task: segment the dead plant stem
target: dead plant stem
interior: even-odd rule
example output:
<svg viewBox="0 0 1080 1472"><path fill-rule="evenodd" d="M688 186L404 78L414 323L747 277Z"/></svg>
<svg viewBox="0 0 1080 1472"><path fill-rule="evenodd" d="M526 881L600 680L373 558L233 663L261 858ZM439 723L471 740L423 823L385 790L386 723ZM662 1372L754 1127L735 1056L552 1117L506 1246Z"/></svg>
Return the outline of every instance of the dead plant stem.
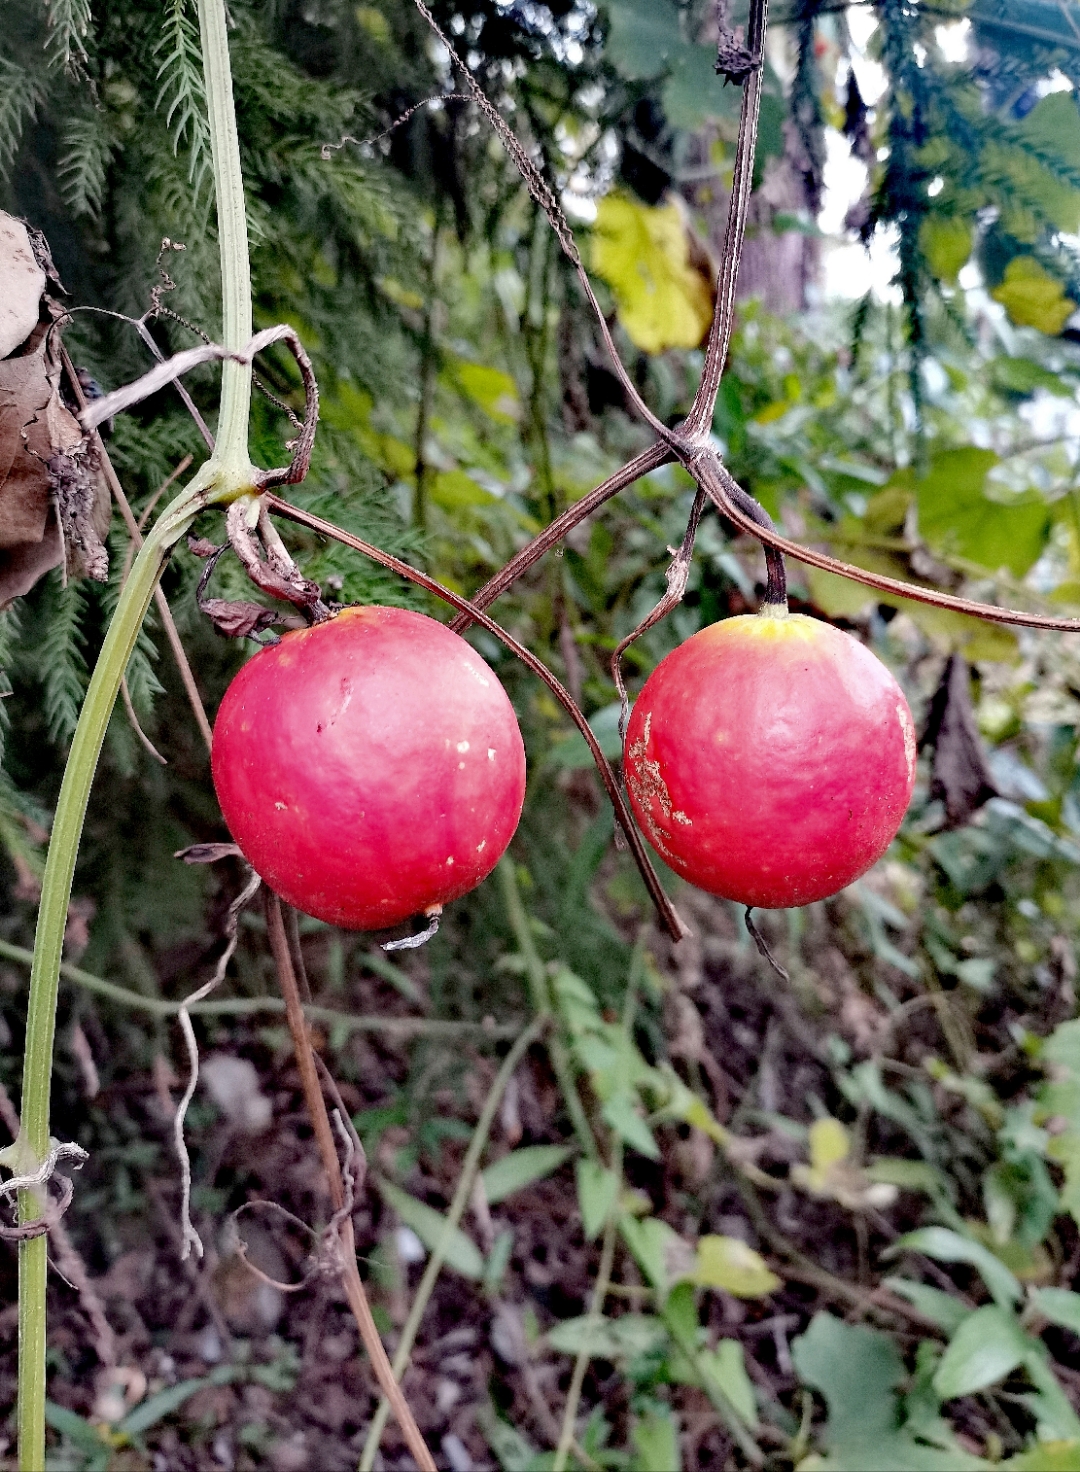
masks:
<svg viewBox="0 0 1080 1472"><path fill-rule="evenodd" d="M286 1014L293 1042L305 1100L324 1167L328 1176L334 1212L340 1212L345 1204L345 1187L336 1145L319 1079L288 943L280 900L267 888L266 909L268 936L286 1006ZM380 1386L398 1421L410 1450L422 1472L437 1472L436 1465L396 1380L372 1314L357 1267L352 1221L346 1216L340 1227L342 1277L348 1300Z"/></svg>

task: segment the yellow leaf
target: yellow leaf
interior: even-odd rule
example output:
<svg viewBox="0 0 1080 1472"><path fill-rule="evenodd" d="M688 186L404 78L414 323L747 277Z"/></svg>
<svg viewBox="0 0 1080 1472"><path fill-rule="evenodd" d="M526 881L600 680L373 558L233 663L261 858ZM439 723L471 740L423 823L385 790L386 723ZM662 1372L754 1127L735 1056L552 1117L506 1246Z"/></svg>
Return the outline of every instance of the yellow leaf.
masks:
<svg viewBox="0 0 1080 1472"><path fill-rule="evenodd" d="M1022 255L1013 258L1008 264L1002 284L991 293L993 299L1004 305L1010 318L1016 325L1033 327L1049 335L1058 335L1076 308L1076 303L1065 295L1061 282L1045 270L1033 256Z"/></svg>
<svg viewBox="0 0 1080 1472"><path fill-rule="evenodd" d="M824 1173L831 1166L845 1159L849 1154L850 1142L847 1130L839 1121L831 1117L827 1116L814 1121L809 1130L810 1161L813 1171Z"/></svg>
<svg viewBox="0 0 1080 1472"><path fill-rule="evenodd" d="M737 1297L761 1297L781 1286L781 1280L773 1274L760 1254L739 1239L720 1235L709 1235L699 1239L693 1271L689 1279L700 1286L721 1289Z"/></svg>
<svg viewBox="0 0 1080 1472"><path fill-rule="evenodd" d="M592 267L609 284L615 296L620 322L637 347L655 354L669 348L698 346L708 330L712 315L710 282L690 264L687 226L676 204L657 207L644 206L621 194L612 194L600 201L592 239Z"/></svg>

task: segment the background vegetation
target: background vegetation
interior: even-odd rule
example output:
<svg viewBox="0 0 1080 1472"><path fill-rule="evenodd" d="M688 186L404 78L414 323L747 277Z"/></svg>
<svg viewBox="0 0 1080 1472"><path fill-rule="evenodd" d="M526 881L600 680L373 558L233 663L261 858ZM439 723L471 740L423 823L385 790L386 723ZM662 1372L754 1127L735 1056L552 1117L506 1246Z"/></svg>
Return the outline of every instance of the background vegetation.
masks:
<svg viewBox="0 0 1080 1472"><path fill-rule="evenodd" d="M888 860L836 900L762 921L792 980L783 987L756 953L735 910L670 881L694 934L675 948L659 935L579 739L545 691L482 632L471 636L512 693L530 756L527 813L507 861L422 950L390 963L371 940L302 920L299 945L324 1022L321 1043L369 1157L355 1231L387 1342L399 1335L506 1044L537 1012L555 1019L507 1086L418 1338L405 1390L442 1466L605 1467L1065 1468L1079 1466L1080 1023L1074 1019L1080 847L1080 654L1071 636L1015 634L790 567L796 603L859 633L902 678L926 738L918 796ZM773 18L746 289L714 428L733 473L794 533L867 567L1045 612L1080 607L1076 312L1080 297L1080 53L1065 6L1007 0L932 7L893 0L846 10L808 0ZM247 913L227 994L250 1008L200 1019L204 1082L189 1117L199 1229L214 1248L201 1267L179 1265L171 1123L184 1058L171 1006L211 974L240 869L181 865L175 850L224 836L198 731L152 614L128 673L133 711L168 765L153 760L119 707L98 776L71 909L53 1128L90 1149L67 1224L92 1288L53 1278L51 1417L55 1468L352 1467L377 1403L346 1305L329 1281L288 1297L244 1268L229 1215L248 1200L275 1200L317 1227L330 1215L280 1017L261 917ZM252 239L257 327L290 321L314 358L323 406L313 472L295 499L466 592L643 443L554 239L428 30L406 1L234 4L231 39ZM716 22L709 6L656 0L522 3L432 8L572 212L624 355L653 411L673 423L693 398L732 161L738 93L714 77ZM217 271L196 17L189 2L8 1L0 50L0 205L46 232L73 309L68 351L107 389L138 375L150 358L127 318L146 314L163 352L218 331ZM116 518L108 584L47 576L2 614L1 1080L16 1102L26 974L42 855L67 743L124 564L127 536ZM668 468L635 485L555 550L498 606L499 617L566 680L613 757L618 749L609 653L658 599L693 496L688 479ZM684 605L629 651L631 685L700 625L757 604L762 557L707 516ZM825 297L830 244L818 230L829 158L849 155L867 174L846 231L895 250L895 281L856 302ZM200 437L177 398L166 392L113 425L108 450L138 513ZM251 645L218 639L195 609L197 560L179 550L164 583L209 711ZM350 552L291 537L305 571L340 598L436 606ZM302 394L290 359L268 354L255 411L258 456L275 465ZM302 1277L307 1240L262 1212L239 1219L253 1259L274 1279ZM3 1309L0 1375L12 1400L15 1317ZM222 562L214 590L250 597L238 571ZM391 1423L381 1465L410 1465ZM191 392L211 409L215 378L203 369ZM14 1252L0 1261L7 1301L14 1300Z"/></svg>

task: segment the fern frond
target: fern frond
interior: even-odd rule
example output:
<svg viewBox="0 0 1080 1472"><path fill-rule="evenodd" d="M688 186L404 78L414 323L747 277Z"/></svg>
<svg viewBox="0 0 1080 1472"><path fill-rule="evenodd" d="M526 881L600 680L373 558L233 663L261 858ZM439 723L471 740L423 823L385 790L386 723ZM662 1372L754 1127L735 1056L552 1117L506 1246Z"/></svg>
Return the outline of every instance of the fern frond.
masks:
<svg viewBox="0 0 1080 1472"><path fill-rule="evenodd" d="M62 134L62 148L57 171L63 197L74 214L96 216L99 212L105 188L106 176L114 145L106 130L97 116L71 118L67 123Z"/></svg>
<svg viewBox="0 0 1080 1472"><path fill-rule="evenodd" d="M13 652L21 631L19 607L17 603L0 614L0 768L3 763L5 742L11 719L9 703L12 692L10 674Z"/></svg>
<svg viewBox="0 0 1080 1472"><path fill-rule="evenodd" d="M17 789L5 773L0 772L0 847L6 850L18 877L24 899L32 895L39 884L44 870L44 854L41 847L30 835L34 829L49 830L50 816L40 805Z"/></svg>
<svg viewBox="0 0 1080 1472"><path fill-rule="evenodd" d="M85 638L82 627L86 606L85 596L79 582L73 581L63 587L58 570L49 575L42 613L44 632L37 653L43 693L43 708L51 740L65 746L74 732L88 680L87 667L82 651Z"/></svg>
<svg viewBox="0 0 1080 1472"><path fill-rule="evenodd" d="M11 167L19 148L24 128L34 117L44 98L46 90L43 79L28 70L0 57L0 175L6 174Z"/></svg>
<svg viewBox="0 0 1080 1472"><path fill-rule="evenodd" d="M160 85L155 107L164 108L166 124L172 131L175 154L186 141L189 151L189 180L198 198L208 175L211 164L210 140L199 30L189 10L188 0L168 0L161 39L155 48L155 56L160 57L157 75Z"/></svg>
<svg viewBox="0 0 1080 1472"><path fill-rule="evenodd" d="M48 19L48 38L46 44L50 65L60 65L67 71L78 72L83 62L87 60L85 40L89 33L91 20L91 0L45 0Z"/></svg>

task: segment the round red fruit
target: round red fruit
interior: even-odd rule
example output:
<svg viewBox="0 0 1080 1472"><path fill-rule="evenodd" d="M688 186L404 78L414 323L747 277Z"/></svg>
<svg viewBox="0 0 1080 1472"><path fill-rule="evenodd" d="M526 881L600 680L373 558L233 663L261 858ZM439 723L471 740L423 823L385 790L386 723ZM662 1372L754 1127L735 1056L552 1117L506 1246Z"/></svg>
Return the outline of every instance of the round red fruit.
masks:
<svg viewBox="0 0 1080 1472"><path fill-rule="evenodd" d="M912 793L916 762L915 726L904 694L887 668L857 640L825 623L801 615L733 617L702 630L665 658L648 679L630 717L625 748L625 779L634 811L648 839L670 867L699 888L750 907L780 908L803 905L831 895L858 878L884 853L899 827Z"/></svg>
<svg viewBox="0 0 1080 1472"><path fill-rule="evenodd" d="M292 906L332 924L352 929L380 929L443 905L473 889L496 865L520 819L525 787L525 753L513 707L493 671L465 640L431 618L404 609L371 606L347 608L326 622L288 634L247 662L227 690L215 722L212 758L214 783L224 816L237 844L266 883Z"/></svg>

